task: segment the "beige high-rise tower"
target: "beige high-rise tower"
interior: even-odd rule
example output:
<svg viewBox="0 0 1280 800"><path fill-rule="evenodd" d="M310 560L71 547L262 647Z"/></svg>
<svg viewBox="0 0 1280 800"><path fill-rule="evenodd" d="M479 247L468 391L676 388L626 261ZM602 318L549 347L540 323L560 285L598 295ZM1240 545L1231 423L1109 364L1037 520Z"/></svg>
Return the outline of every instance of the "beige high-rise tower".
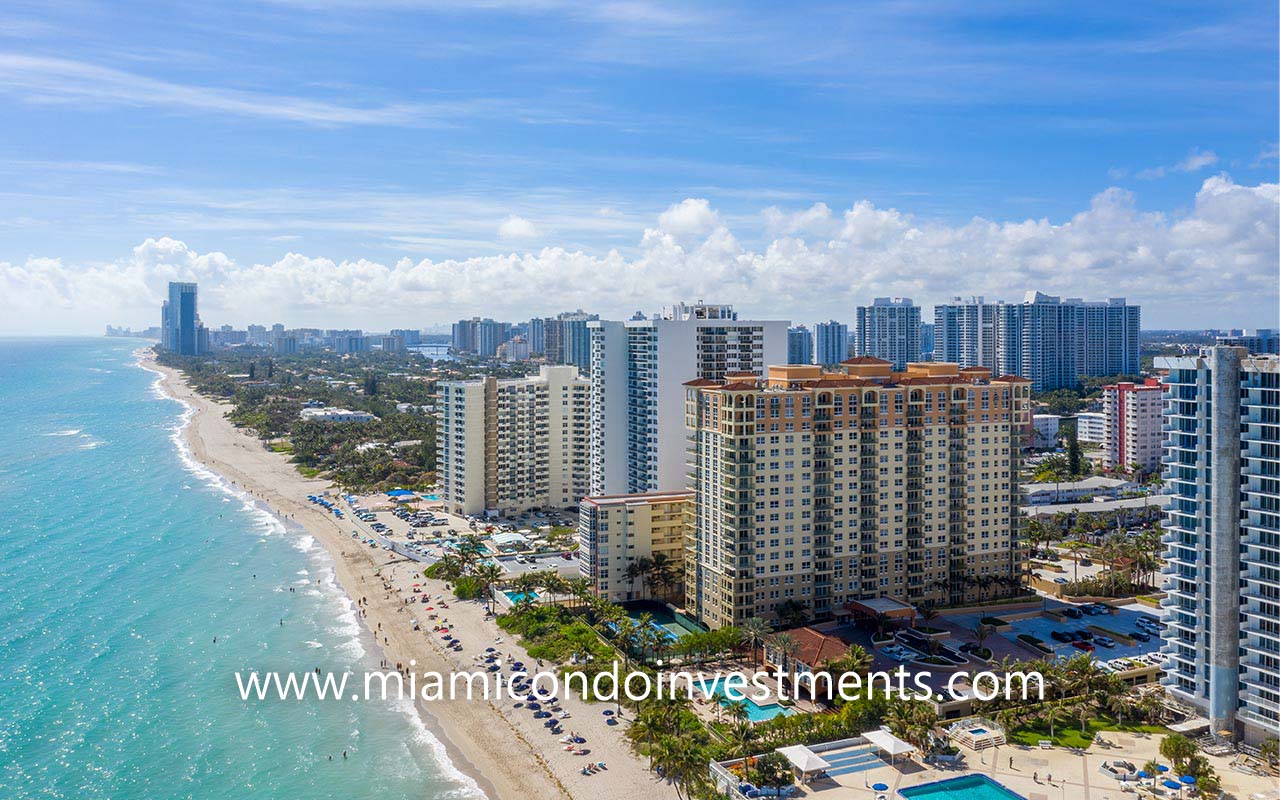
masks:
<svg viewBox="0 0 1280 800"><path fill-rule="evenodd" d="M542 366L538 376L505 381L489 377L479 380L440 383L441 410L437 466L442 489L441 498L451 512L462 514L479 514L488 511L509 515L536 508L573 508L587 492L589 428L589 382L572 366Z"/></svg>
<svg viewBox="0 0 1280 800"><path fill-rule="evenodd" d="M1018 590L1023 559L1018 542L1018 470L1021 445L1029 425L1030 382L1018 377L991 379L989 369L921 362L895 374L887 361L863 356L845 361L835 373L813 366L770 367L767 377L735 373L721 382L693 381L686 384L690 479L696 506L687 542L686 609L715 629L756 616L770 618L788 601L802 603L814 620L852 617L851 603L885 597L913 605L940 604L1006 596Z"/></svg>

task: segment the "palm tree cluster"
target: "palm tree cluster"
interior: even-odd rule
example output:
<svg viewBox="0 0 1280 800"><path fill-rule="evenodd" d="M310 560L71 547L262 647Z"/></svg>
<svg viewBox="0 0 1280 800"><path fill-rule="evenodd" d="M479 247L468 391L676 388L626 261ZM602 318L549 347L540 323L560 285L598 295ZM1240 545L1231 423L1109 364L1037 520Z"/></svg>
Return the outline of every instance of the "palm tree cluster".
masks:
<svg viewBox="0 0 1280 800"><path fill-rule="evenodd" d="M1058 723L1079 721L1081 734L1086 734L1089 721L1104 715L1111 717L1120 725L1137 721L1162 722L1168 712L1156 694L1135 695L1130 687L1116 675L1099 670L1089 655L1082 653L1065 660L1040 659L1018 662L1006 656L993 670L1005 674L1012 672L1038 673L1044 677L1045 693L1043 700L1016 695L1007 699L1001 696L988 701L975 701L973 713L994 718L1007 732L1023 726L1040 726L1048 728L1051 740L1056 736Z"/></svg>
<svg viewBox="0 0 1280 800"><path fill-rule="evenodd" d="M665 601L670 602L673 589L681 584L683 577L679 572L675 563L665 554L659 553L649 557L641 557L628 564L625 574L634 594L635 582L639 580L644 591L644 596L651 598L659 596Z"/></svg>

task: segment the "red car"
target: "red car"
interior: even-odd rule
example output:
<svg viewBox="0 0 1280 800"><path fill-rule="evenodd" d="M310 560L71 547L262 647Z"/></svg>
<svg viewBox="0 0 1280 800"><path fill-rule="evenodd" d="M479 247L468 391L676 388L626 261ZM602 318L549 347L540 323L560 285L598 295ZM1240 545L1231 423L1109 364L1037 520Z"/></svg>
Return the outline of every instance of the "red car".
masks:
<svg viewBox="0 0 1280 800"><path fill-rule="evenodd" d="M1071 644L1080 650L1088 652L1093 652L1095 649L1094 645L1088 642L1082 641L1075 641Z"/></svg>

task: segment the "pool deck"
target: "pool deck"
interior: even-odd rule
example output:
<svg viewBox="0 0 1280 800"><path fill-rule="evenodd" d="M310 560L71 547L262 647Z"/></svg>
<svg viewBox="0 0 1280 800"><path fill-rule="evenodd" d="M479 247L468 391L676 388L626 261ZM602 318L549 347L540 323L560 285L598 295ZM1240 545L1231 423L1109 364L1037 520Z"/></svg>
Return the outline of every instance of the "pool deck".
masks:
<svg viewBox="0 0 1280 800"><path fill-rule="evenodd" d="M839 770L835 776L816 780L795 796L823 800L873 800L882 793L892 800L901 800L897 790L975 773L987 775L1028 800L1121 800L1158 799L1179 800L1177 792L1154 793L1146 787L1139 794L1122 792L1120 782L1101 773L1099 767L1103 761L1126 760L1141 764L1154 758L1167 764L1158 754L1160 735L1106 733L1101 736L1111 747L1091 746L1086 752L1062 748L1040 749L1017 745L1007 745L977 753L964 749L964 768L936 768L902 758L892 767L885 761L854 771ZM1224 797L1246 800L1259 792L1270 798L1280 797L1280 790L1275 779L1241 773L1230 768L1231 758L1208 756L1221 780ZM870 788L877 783L888 784L888 792L877 792ZM819 753L825 759L846 752Z"/></svg>

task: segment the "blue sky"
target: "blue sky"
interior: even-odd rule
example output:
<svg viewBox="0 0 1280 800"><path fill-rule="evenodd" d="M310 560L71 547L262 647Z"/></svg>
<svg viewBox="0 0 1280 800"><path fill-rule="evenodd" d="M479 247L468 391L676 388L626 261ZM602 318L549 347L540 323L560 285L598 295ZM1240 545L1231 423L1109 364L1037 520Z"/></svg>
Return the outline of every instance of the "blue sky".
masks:
<svg viewBox="0 0 1280 800"><path fill-rule="evenodd" d="M363 262L387 268L378 281L405 281L394 265L532 256L554 249L596 262L597 270L536 258L517 270L556 270L561 282L613 268L643 273L625 293L587 283L563 305L596 304L606 313L680 298L642 295L646 284L669 295L717 287L680 281L669 272L719 272L733 301L804 321L826 317L875 294L914 292L921 301L1001 289L1007 282L956 282L956 269L906 280L902 273L930 270L928 252L884 258L860 277L859 234L840 234L855 255L830 265L844 292L776 299L758 273L772 250L832 239L834 227L799 218L820 202L837 222L862 205L907 219L902 237L927 226L939 244L977 237L974 217L1001 227L1041 221L1063 227L1101 202L1129 209L1121 246L1105 243L1105 224L1095 219L1088 249L1112 247L1111 268L1123 269L1115 252L1168 248L1152 265L1178 271L1204 268L1204 258L1174 259L1189 246L1175 228L1200 214L1207 180L1224 175L1234 193L1250 189L1249 209L1221 225L1270 225L1253 248L1232 258L1254 289L1273 277L1277 123L1276 3L1100 3L668 4L637 0L605 3L322 0L209 4L17 2L0 9L0 256L11 291L55 286L68 313L90 300L84 272L139 269L142 308L167 272L192 272L212 283L206 306L239 323L275 308L268 298L236 300L247 272L308 259L302 274L343 288L343 267ZM500 267L472 260L451 281L480 287L471 294L432 283L418 316L424 324L487 309L482 281ZM1084 295L1107 289L1106 264L1090 262L1078 286L1060 273L1074 262L1060 242L1031 255L1026 286ZM1274 323L1274 303L1245 308L1228 295L1196 312L1188 324ZM664 212L672 225L701 212L671 244L679 263L650 259ZM1185 296L1151 291L1151 324L1189 319L1171 306ZM323 293L301 300L290 322L311 322L336 295ZM164 255L139 267L138 247L166 236L183 246L148 249ZM512 316L545 295L509 297L498 310ZM1226 199L1214 214L1237 214L1239 204ZM123 297L119 322L137 312Z"/></svg>

